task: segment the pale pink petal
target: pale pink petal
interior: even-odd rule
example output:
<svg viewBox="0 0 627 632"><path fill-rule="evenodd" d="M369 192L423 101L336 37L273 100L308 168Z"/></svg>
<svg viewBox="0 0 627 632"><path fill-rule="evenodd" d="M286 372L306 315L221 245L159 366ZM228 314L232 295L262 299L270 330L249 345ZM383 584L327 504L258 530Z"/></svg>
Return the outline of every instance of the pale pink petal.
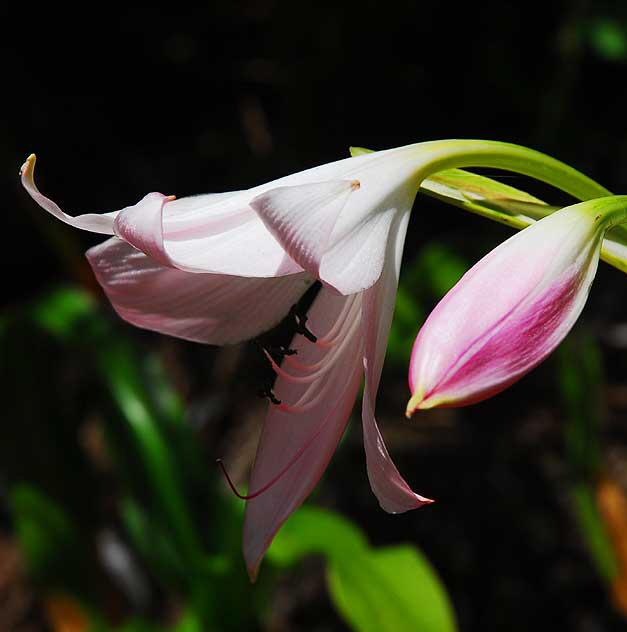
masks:
<svg viewBox="0 0 627 632"><path fill-rule="evenodd" d="M34 154L31 154L21 168L20 173L22 184L29 194L40 206L63 222L77 228L97 233L110 235L114 235L113 222L117 212L102 214L85 214L74 217L68 215L55 203L40 192L35 183L34 178L34 173L36 158Z"/></svg>
<svg viewBox="0 0 627 632"><path fill-rule="evenodd" d="M162 265L118 238L113 238L87 251L87 257L98 280L118 314L133 325L188 340L215 345L233 343L252 338L276 325L287 313L311 284L313 280L304 273L274 278L250 278L186 272Z"/></svg>
<svg viewBox="0 0 627 632"><path fill-rule="evenodd" d="M118 211L102 214L88 214L72 217L63 212L58 205L40 193L33 179L35 156L31 155L21 169L22 183L32 198L46 210L62 221L77 228L110 235L117 235L161 264L192 272L206 272L238 276L265 277L281 276L301 272L302 268L293 261L266 228L248 203L253 194L247 191L242 191L194 196L178 199L158 193L149 193L136 204Z"/></svg>
<svg viewBox="0 0 627 632"><path fill-rule="evenodd" d="M248 194L238 192L230 194L211 195L174 199L149 193L138 205L122 210L115 219L115 231L118 236L163 264L192 272L206 272L239 276L265 277L278 276L300 272L301 268L285 253L248 204Z"/></svg>
<svg viewBox="0 0 627 632"><path fill-rule="evenodd" d="M243 537L244 556L251 576L255 576L262 558L276 532L293 511L300 506L319 480L339 442L350 415L362 375L362 368L358 359L361 353L361 339L359 323L359 295L341 297L323 287L309 312L307 326L323 343L312 343L301 335L297 335L290 346L297 350L298 365L283 363L284 373L277 378L274 390L275 396L281 401L280 405L271 404L263 429L250 484L250 494L270 486L255 498L247 501ZM314 381L290 380L290 371L299 371L298 377L315 374ZM348 301L354 309L344 310ZM336 326L342 313L346 317Z"/></svg>
<svg viewBox="0 0 627 632"><path fill-rule="evenodd" d="M401 476L390 457L375 419L376 396L379 384L395 302L401 253L406 229L407 214L398 218L390 234L387 259L381 277L374 286L363 293L362 308L362 322L364 342L364 357L365 379L362 408L362 422L368 473L371 486L383 509L391 513L400 513L419 507L433 501L415 493Z"/></svg>

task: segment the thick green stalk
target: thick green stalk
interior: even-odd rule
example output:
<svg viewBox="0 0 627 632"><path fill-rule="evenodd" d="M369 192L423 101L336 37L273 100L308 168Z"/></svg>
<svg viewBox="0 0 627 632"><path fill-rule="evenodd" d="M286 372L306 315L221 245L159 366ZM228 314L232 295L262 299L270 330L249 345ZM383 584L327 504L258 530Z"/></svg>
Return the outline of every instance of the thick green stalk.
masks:
<svg viewBox="0 0 627 632"><path fill-rule="evenodd" d="M447 169L469 167L485 167L502 169L512 171L535 178L558 188L581 200L585 200L612 195L603 186L566 164L540 152L517 145L494 141L472 140L445 140L418 144L422 155L421 161L422 165L416 175L419 182L433 174Z"/></svg>

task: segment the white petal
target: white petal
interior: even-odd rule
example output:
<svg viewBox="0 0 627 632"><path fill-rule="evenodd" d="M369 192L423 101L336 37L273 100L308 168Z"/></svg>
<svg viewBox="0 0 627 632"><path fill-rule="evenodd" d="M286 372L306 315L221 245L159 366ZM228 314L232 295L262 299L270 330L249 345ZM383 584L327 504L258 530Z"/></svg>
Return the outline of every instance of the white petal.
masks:
<svg viewBox="0 0 627 632"><path fill-rule="evenodd" d="M325 182L281 187L272 189L253 199L250 204L263 220L267 227L285 249L287 253L312 275L317 277L321 260L328 247L328 243L336 221L352 192L359 187L359 181L334 180Z"/></svg>
<svg viewBox="0 0 627 632"><path fill-rule="evenodd" d="M276 325L283 318L313 281L303 273L279 278L249 278L187 272L161 265L124 241L114 238L89 250L87 256L97 278L118 314L127 321L139 327L188 340L216 345L236 342L254 337Z"/></svg>
<svg viewBox="0 0 627 632"><path fill-rule="evenodd" d="M398 272L408 215L398 217L391 231L386 262L381 277L375 285L364 292L362 306L362 319L364 342L364 355L365 383L362 410L362 422L369 480L372 488L382 508L391 513L403 512L419 507L432 501L415 493L401 476L391 459L377 425L375 417L376 395L378 389L393 312L398 279Z"/></svg>
<svg viewBox="0 0 627 632"><path fill-rule="evenodd" d="M77 228L97 233L110 235L114 235L113 225L113 221L118 212L102 214L85 214L74 217L68 215L54 202L42 194L37 187L34 180L34 173L36 158L34 154L31 154L21 168L20 173L22 184L29 194L40 206L63 222Z"/></svg>
<svg viewBox="0 0 627 632"><path fill-rule="evenodd" d="M308 495L321 477L344 431L352 409L362 375L360 362L361 342L359 319L361 296L341 297L323 287L310 310L307 326L319 339L314 344L298 334L290 346L298 351L297 355L287 356L280 368L274 391L281 404L271 405L263 428L250 484L251 493L264 489L262 493L247 502L243 538L244 555L251 576L255 576L262 557L278 529Z"/></svg>
<svg viewBox="0 0 627 632"><path fill-rule="evenodd" d="M312 274L317 274L321 281L343 294L355 293L372 286L380 276L384 261L389 232L396 216L408 212L412 206L417 186L412 180L418 169L418 162L409 158L410 152L416 154L415 146L354 157L351 164L346 161L326 166L324 173L333 172L328 167L334 167L336 177L325 182L311 180L311 172L300 173L301 179L307 175L307 183L280 187L266 190L250 203L269 229L294 260ZM319 176L323 173L319 170L312 170Z"/></svg>

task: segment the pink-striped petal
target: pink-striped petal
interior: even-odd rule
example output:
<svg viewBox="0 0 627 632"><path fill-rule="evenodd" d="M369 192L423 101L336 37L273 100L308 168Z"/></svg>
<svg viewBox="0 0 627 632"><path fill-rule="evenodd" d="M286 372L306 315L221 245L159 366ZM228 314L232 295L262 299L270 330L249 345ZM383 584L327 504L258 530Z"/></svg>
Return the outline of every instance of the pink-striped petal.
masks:
<svg viewBox="0 0 627 632"><path fill-rule="evenodd" d="M113 238L87 251L87 257L97 278L117 313L125 320L136 326L192 341L217 345L237 342L254 337L276 325L287 313L311 284L313 280L304 273L274 278L251 278L187 272L162 265L118 238Z"/></svg>
<svg viewBox="0 0 627 632"><path fill-rule="evenodd" d="M307 326L319 339L315 344L298 334L290 345L299 352L290 358L297 362L282 364L283 373L278 376L273 392L282 404L271 404L262 432L250 484L251 494L270 485L265 491L247 502L243 538L244 555L251 577L255 577L262 558L276 532L293 511L298 508L320 479L346 427L361 379L362 368L357 359L362 351L359 321L360 295L341 297L323 287L309 312ZM297 378L314 377L310 381Z"/></svg>

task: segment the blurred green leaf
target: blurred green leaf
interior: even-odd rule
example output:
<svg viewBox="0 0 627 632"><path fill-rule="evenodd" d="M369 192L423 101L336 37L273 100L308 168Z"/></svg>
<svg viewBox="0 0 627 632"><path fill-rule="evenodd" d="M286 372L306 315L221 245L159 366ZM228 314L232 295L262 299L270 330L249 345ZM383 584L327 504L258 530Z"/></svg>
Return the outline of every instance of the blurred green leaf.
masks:
<svg viewBox="0 0 627 632"><path fill-rule="evenodd" d="M574 481L571 490L575 513L590 553L600 575L609 583L617 575L618 567L613 548L596 502L594 490L601 473L601 453L599 432L601 420L602 402L601 386L604 382L600 349L595 340L589 336L571 335L560 346L557 353L559 382L562 404L566 413L565 438L566 454Z"/></svg>
<svg viewBox="0 0 627 632"><path fill-rule="evenodd" d="M76 579L76 570L77 556L80 549L78 535L62 508L33 486L25 484L15 485L9 494L15 530L21 549L27 560L30 571L37 580L47 582L57 586L63 585L68 578Z"/></svg>
<svg viewBox="0 0 627 632"><path fill-rule="evenodd" d="M579 524L584 534L587 545L599 573L607 582L611 582L618 574L618 565L610 539L596 502L594 491L591 485L582 483L574 486L572 491L575 510Z"/></svg>
<svg viewBox="0 0 627 632"><path fill-rule="evenodd" d="M422 277L435 297L441 297L451 289L463 275L468 267L465 261L451 248L439 243L432 243L424 248L415 264L417 269L413 275Z"/></svg>
<svg viewBox="0 0 627 632"><path fill-rule="evenodd" d="M45 330L58 337L67 337L73 334L76 323L95 310L96 304L92 296L83 290L74 287L58 288L47 294L33 305L32 314L35 321Z"/></svg>
<svg viewBox="0 0 627 632"><path fill-rule="evenodd" d="M335 604L347 622L358 632L454 632L456 626L452 608L445 591L430 564L415 548L408 546L399 546L363 552L331 561L328 573L328 583Z"/></svg>
<svg viewBox="0 0 627 632"><path fill-rule="evenodd" d="M397 292L394 317L388 342L387 357L391 364L406 367L409 361L414 340L425 319L425 305L431 305L435 300L439 300L461 277L468 267L466 261L452 248L436 241L425 246L420 252L404 269Z"/></svg>
<svg viewBox="0 0 627 632"><path fill-rule="evenodd" d="M267 554L268 559L277 564L283 566L293 565L307 555L312 554L321 554L330 559L341 559L354 554L359 554L368 547L367 540L361 531L348 520L330 511L310 506L303 506L285 523L275 538Z"/></svg>
<svg viewBox="0 0 627 632"><path fill-rule="evenodd" d="M430 564L415 548L408 545L381 549L371 548L361 530L345 518L324 509L303 506L288 520L276 537L267 554L270 561L282 566L293 565L308 554L323 554L328 560L328 581L330 594L339 611L348 623L358 632L389 631L453 632L456 628L452 609L445 591Z"/></svg>
<svg viewBox="0 0 627 632"><path fill-rule="evenodd" d="M562 401L568 418L565 433L567 455L574 473L578 479L593 483L599 473L600 459L599 431L601 412L601 385L603 381L601 357L597 344L589 337L571 336L562 343L557 353L559 383Z"/></svg>
<svg viewBox="0 0 627 632"><path fill-rule="evenodd" d="M607 60L612 61L624 60L627 56L627 33L625 27L615 19L607 18L599 18L590 24L589 36L590 42L592 47L598 55Z"/></svg>
<svg viewBox="0 0 627 632"><path fill-rule="evenodd" d="M199 559L202 548L181 485L175 462L165 438L159 428L147 397L138 368L140 364L130 345L120 339L111 341L107 346L101 346L97 352L102 376L121 412L135 443L138 455L145 469L155 500L162 505L164 518L168 520L173 534L177 539L178 547L190 564Z"/></svg>

